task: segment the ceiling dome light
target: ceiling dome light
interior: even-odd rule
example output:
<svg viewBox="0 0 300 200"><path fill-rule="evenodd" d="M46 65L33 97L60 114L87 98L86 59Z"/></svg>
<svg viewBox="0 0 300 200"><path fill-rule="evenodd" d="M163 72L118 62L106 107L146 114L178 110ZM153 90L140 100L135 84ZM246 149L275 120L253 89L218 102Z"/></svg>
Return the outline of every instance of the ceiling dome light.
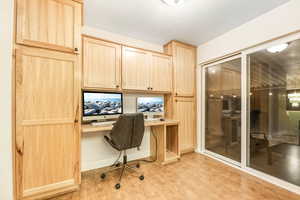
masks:
<svg viewBox="0 0 300 200"><path fill-rule="evenodd" d="M288 46L288 44L286 43L278 45L271 47L266 50L271 53L277 53L281 52L287 48Z"/></svg>
<svg viewBox="0 0 300 200"><path fill-rule="evenodd" d="M170 6L176 6L180 5L184 3L184 0L162 0L164 3Z"/></svg>

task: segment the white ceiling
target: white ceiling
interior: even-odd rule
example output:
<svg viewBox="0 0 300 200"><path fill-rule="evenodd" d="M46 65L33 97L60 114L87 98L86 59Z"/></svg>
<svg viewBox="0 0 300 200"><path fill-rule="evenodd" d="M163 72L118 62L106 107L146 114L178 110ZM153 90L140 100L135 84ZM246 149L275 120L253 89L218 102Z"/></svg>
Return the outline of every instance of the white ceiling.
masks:
<svg viewBox="0 0 300 200"><path fill-rule="evenodd" d="M96 28L159 44L164 44L170 40L174 39L193 44L198 45L208 41L270 10L290 0L188 0L182 5L178 7L171 7L164 4L159 0L85 0L85 25Z"/></svg>

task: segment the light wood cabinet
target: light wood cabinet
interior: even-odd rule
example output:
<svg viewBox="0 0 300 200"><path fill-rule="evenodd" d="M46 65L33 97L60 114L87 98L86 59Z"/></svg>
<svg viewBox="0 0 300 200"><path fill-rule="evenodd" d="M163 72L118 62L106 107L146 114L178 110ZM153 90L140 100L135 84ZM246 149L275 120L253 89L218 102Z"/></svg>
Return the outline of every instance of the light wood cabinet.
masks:
<svg viewBox="0 0 300 200"><path fill-rule="evenodd" d="M123 47L122 54L122 85L123 89L134 90L150 90L150 82L149 78L151 63L151 53L147 51L128 47Z"/></svg>
<svg viewBox="0 0 300 200"><path fill-rule="evenodd" d="M179 130L179 144L181 153L185 153L194 151L195 150L196 140L196 119L195 121L196 115L196 109L195 102L194 98L178 97L174 99L174 115L173 117L176 121L177 119L180 123Z"/></svg>
<svg viewBox="0 0 300 200"><path fill-rule="evenodd" d="M56 50L75 53L80 52L81 36L82 4L71 0L17 0L17 26L16 35L17 33L16 42L19 44Z"/></svg>
<svg viewBox="0 0 300 200"><path fill-rule="evenodd" d="M122 56L122 85L123 89L132 90L139 90L153 92L172 92L172 60L171 56L166 55L143 50L127 47L123 47Z"/></svg>
<svg viewBox="0 0 300 200"><path fill-rule="evenodd" d="M179 139L180 149L181 153L193 152L195 150L196 142L196 107L195 98L196 92L195 93L196 64L196 47L194 46L177 41L172 41L165 45L164 46L164 52L173 56L173 94L166 103L166 107L168 111L167 116L177 120L180 122L179 131Z"/></svg>
<svg viewBox="0 0 300 200"><path fill-rule="evenodd" d="M152 53L152 60L151 73L150 84L151 90L155 91L166 92L172 92L172 57L167 55Z"/></svg>
<svg viewBox="0 0 300 200"><path fill-rule="evenodd" d="M17 199L37 199L72 190L77 189L80 181L80 136L78 124L79 108L79 76L78 57L75 55L47 50L27 47L17 47L16 54L16 117L16 184Z"/></svg>
<svg viewBox="0 0 300 200"><path fill-rule="evenodd" d="M102 89L117 90L121 89L121 45L100 40L84 37L83 42L83 80L84 88L93 88Z"/></svg>
<svg viewBox="0 0 300 200"><path fill-rule="evenodd" d="M172 41L164 46L165 52L170 54L173 56L174 74L174 91L175 96L191 97L195 96L195 89L196 67L196 48L193 46L179 42L175 41Z"/></svg>

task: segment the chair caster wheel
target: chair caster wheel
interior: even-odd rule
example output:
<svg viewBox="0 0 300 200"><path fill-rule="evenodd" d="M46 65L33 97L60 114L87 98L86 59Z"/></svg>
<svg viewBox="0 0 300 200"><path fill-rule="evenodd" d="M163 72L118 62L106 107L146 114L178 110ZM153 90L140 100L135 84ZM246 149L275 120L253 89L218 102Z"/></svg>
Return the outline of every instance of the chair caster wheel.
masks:
<svg viewBox="0 0 300 200"><path fill-rule="evenodd" d="M138 164L140 163L136 164L136 168L140 168L140 164Z"/></svg>
<svg viewBox="0 0 300 200"><path fill-rule="evenodd" d="M141 181L144 180L144 176L142 175L140 176L139 177L139 178Z"/></svg>
<svg viewBox="0 0 300 200"><path fill-rule="evenodd" d="M118 163L114 166L119 167L120 167L120 163Z"/></svg>
<svg viewBox="0 0 300 200"><path fill-rule="evenodd" d="M102 178L100 179L105 179L106 178L106 174L104 173L102 173L100 177Z"/></svg>
<svg viewBox="0 0 300 200"><path fill-rule="evenodd" d="M115 187L117 190L120 189L121 186L118 182L115 186Z"/></svg>

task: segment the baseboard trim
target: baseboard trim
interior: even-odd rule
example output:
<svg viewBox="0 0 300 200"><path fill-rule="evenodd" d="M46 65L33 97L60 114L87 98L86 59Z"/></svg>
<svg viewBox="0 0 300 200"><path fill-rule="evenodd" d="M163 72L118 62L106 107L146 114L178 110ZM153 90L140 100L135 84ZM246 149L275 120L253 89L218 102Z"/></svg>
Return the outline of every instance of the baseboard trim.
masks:
<svg viewBox="0 0 300 200"><path fill-rule="evenodd" d="M100 168L106 167L111 165L117 158L118 157L114 157L112 158L95 161L83 163L81 168L81 172L83 172ZM144 152L139 152L131 154L128 155L128 161L131 161L143 158L150 157L150 151L142 151Z"/></svg>
<svg viewBox="0 0 300 200"><path fill-rule="evenodd" d="M56 196L67 192L74 191L79 189L79 185L75 183L76 182L72 179L69 180L57 183L31 189L29 190L25 190L23 194L23 199L30 200L38 199L42 199Z"/></svg>

